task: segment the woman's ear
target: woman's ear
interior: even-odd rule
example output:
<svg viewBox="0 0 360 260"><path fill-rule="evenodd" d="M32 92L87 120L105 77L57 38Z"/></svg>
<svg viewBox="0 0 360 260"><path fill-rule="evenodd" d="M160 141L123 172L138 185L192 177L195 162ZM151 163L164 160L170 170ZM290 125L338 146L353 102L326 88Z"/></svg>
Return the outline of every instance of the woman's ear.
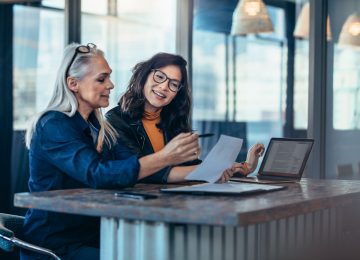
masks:
<svg viewBox="0 0 360 260"><path fill-rule="evenodd" d="M76 79L72 77L68 77L67 80L67 84L70 90L75 93L78 92L78 84Z"/></svg>

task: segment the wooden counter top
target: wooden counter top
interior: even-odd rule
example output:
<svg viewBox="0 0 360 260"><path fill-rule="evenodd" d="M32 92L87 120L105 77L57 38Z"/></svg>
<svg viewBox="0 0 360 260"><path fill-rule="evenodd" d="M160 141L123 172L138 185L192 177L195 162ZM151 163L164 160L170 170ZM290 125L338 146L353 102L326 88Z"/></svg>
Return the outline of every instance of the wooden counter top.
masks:
<svg viewBox="0 0 360 260"><path fill-rule="evenodd" d="M15 194L14 205L18 207L34 208L59 212L96 216L104 216L138 220L157 221L176 223L212 225L242 226L264 222L297 215L328 208L341 206L348 203L357 203L360 199L360 181L348 180L327 180L305 179L298 183L286 184L287 189L279 191L249 195L227 196L189 195L161 193L159 189L163 187L174 187L179 185L138 184L133 188L127 188L126 190L145 192L158 195L157 199L140 201L122 198L114 196L115 190L78 189L53 191L34 193L21 193Z"/></svg>

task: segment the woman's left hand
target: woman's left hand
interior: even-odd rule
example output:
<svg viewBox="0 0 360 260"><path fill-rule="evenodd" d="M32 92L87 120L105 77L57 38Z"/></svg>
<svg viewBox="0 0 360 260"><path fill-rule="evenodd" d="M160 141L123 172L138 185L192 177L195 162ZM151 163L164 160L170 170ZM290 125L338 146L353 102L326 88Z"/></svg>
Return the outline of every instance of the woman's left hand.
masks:
<svg viewBox="0 0 360 260"><path fill-rule="evenodd" d="M218 183L224 183L230 180L231 177L233 176L234 172L232 168L229 168L225 170L222 175L217 182Z"/></svg>
<svg viewBox="0 0 360 260"><path fill-rule="evenodd" d="M225 170L220 178L217 182L218 183L223 183L229 181L230 179L234 174L234 173L239 172L243 175L246 176L249 172L246 163L239 163L235 162L232 166L232 167Z"/></svg>

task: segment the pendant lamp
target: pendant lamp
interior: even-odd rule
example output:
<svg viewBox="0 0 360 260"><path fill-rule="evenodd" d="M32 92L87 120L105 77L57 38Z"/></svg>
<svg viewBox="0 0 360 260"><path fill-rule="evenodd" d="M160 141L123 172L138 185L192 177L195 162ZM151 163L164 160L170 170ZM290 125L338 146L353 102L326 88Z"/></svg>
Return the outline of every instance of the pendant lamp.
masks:
<svg viewBox="0 0 360 260"><path fill-rule="evenodd" d="M273 32L273 26L268 14L266 6L262 0L240 0L233 14L231 33L233 35L244 35L254 33Z"/></svg>
<svg viewBox="0 0 360 260"><path fill-rule="evenodd" d="M302 39L308 39L309 37L310 23L310 3L308 2L306 3L305 3L301 10L296 23L295 29L293 35L294 37ZM332 38L332 35L329 16L327 18L326 37L329 42Z"/></svg>
<svg viewBox="0 0 360 260"><path fill-rule="evenodd" d="M360 13L355 13L351 15L347 18L347 19L343 26L340 34L338 43L341 44L357 46L360 46Z"/></svg>

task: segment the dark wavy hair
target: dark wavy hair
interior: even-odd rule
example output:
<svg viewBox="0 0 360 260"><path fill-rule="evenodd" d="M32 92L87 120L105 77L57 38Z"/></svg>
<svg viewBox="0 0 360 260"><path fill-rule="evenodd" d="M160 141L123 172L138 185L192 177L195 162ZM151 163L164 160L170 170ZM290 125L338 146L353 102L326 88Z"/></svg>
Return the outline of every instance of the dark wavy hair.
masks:
<svg viewBox="0 0 360 260"><path fill-rule="evenodd" d="M126 91L124 95L120 99L119 104L124 113L133 118L142 118L144 110L145 97L143 93L144 86L149 75L153 69L158 69L170 65L178 66L182 75L181 83L182 87L177 93L174 99L166 106L161 110L161 122L156 126L162 130L167 130L170 134L171 138L182 132L187 132L191 131L189 116L191 107L191 101L190 92L186 67L187 63L185 59L178 55L166 53L158 53L149 59L140 63L136 64L132 71L133 73Z"/></svg>

